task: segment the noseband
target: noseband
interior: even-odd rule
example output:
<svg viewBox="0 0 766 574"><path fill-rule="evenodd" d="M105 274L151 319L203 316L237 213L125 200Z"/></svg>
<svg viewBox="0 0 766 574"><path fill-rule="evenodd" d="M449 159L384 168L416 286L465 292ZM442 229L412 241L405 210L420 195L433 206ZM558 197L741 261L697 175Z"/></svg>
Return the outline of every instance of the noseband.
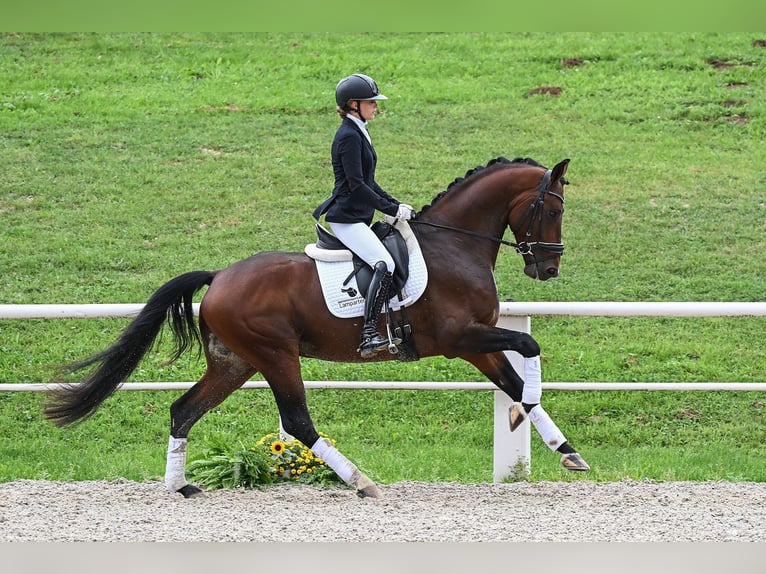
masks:
<svg viewBox="0 0 766 574"><path fill-rule="evenodd" d="M522 256L532 256L537 263L562 255L564 251L564 243L553 243L527 240L517 243L469 230L414 219L408 222L448 230L478 237L512 247ZM564 205L564 197L547 189L550 183L552 170L548 169L542 179L537 196L526 212L522 225L527 221L527 228L524 238L529 239L532 235L536 220L538 224L538 232L542 232L542 224L545 195L549 194L560 200ZM536 259L533 252L535 246L554 254L553 256L540 260Z"/></svg>

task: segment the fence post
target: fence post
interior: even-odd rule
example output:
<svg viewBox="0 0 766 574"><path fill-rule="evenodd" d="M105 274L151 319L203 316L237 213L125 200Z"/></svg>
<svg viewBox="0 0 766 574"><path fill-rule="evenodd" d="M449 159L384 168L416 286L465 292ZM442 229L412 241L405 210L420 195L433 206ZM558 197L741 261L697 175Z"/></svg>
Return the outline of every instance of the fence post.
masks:
<svg viewBox="0 0 766 574"><path fill-rule="evenodd" d="M494 455L493 472L494 482L502 482L507 479L518 479L528 476L531 466L531 446L529 421L525 420L515 431L511 432L508 417L508 411L513 401L503 392L498 390L493 392L494 398ZM496 325L506 329L531 333L531 317L501 316ZM520 354L510 351L506 351L507 356L518 373L523 376L523 359Z"/></svg>

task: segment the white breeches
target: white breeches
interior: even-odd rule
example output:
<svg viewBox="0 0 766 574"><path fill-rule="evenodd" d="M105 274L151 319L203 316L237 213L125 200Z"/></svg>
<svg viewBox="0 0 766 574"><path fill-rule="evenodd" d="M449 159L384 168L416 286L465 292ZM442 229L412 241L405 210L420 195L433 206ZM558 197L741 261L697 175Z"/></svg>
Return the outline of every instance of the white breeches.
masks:
<svg viewBox="0 0 766 574"><path fill-rule="evenodd" d="M372 268L373 268L378 261L384 261L389 272L393 273L395 269L395 264L392 257L369 226L362 222L349 224L333 222L328 223L335 236Z"/></svg>

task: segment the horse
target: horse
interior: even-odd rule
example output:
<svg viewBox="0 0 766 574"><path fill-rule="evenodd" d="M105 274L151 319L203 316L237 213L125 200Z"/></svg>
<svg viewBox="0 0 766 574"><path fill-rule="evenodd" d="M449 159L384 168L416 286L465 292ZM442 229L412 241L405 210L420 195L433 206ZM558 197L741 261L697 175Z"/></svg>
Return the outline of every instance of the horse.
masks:
<svg viewBox="0 0 766 574"><path fill-rule="evenodd" d="M158 289L110 347L63 370L69 374L92 367L78 384L61 377L50 391L44 414L54 425L63 427L87 418L130 376L167 324L172 331L175 345L171 362L191 347L203 347L207 369L195 385L170 405L170 428L164 481L168 491L191 498L205 493L185 479L187 439L194 424L258 372L265 378L275 398L283 430L304 443L362 497L381 497L383 492L329 441L319 435L309 414L299 357L341 362L405 361L432 356L463 359L474 366L512 399L508 422L514 430L527 416L551 449L561 453L561 464L572 470L590 469L540 405L539 343L527 333L498 328L499 300L493 271L501 244L511 245L523 257L525 275L542 282L558 276L564 246L560 241L568 158L549 169L530 158L499 158L465 172L408 221L422 252L429 276L422 296L405 308L411 335L406 343L410 354L383 353L362 359L357 352L361 318L338 318L329 312L321 293L316 264L306 253L269 251L258 253L216 271L192 271L176 276ZM517 373L503 351L518 351L525 360L524 377ZM207 285L195 323L193 297ZM506 229L510 227L516 242L502 239Z"/></svg>

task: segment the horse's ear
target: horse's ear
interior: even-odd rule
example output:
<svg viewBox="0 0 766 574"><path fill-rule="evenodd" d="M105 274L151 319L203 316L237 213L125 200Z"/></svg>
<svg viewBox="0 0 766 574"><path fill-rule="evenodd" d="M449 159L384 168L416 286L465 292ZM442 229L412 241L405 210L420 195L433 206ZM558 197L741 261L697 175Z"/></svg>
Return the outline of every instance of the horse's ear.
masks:
<svg viewBox="0 0 766 574"><path fill-rule="evenodd" d="M570 159L567 158L558 163L552 170L550 181L553 182L557 182L561 180L565 174L567 170Z"/></svg>

